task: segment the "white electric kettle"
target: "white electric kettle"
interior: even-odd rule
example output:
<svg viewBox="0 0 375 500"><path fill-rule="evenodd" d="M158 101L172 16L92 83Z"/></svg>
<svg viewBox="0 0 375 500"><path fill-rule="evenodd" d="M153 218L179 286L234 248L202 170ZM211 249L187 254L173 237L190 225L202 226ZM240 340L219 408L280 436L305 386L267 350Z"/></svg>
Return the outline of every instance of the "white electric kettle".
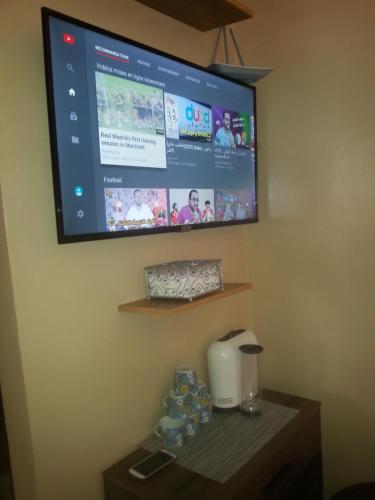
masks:
<svg viewBox="0 0 375 500"><path fill-rule="evenodd" d="M251 331L243 329L231 331L216 340L209 345L207 356L208 358L208 369L210 392L213 399L213 405L218 408L233 408L241 405L241 359L239 346L246 344L258 344L256 337Z"/></svg>

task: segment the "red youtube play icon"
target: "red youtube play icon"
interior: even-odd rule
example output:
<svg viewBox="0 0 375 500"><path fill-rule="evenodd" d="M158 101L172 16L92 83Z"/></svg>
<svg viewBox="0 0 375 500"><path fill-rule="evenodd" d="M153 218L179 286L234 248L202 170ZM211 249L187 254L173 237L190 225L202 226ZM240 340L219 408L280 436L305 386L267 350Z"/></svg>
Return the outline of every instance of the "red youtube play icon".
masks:
<svg viewBox="0 0 375 500"><path fill-rule="evenodd" d="M66 33L63 34L63 39L65 43L70 44L74 44L74 36L70 34Z"/></svg>

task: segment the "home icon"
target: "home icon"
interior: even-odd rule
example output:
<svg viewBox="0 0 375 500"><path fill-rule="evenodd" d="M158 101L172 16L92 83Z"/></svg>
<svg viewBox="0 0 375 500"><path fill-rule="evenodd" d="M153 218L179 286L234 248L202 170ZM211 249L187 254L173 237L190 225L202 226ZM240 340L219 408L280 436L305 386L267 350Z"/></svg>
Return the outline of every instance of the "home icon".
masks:
<svg viewBox="0 0 375 500"><path fill-rule="evenodd" d="M74 89L72 88L70 88L69 91L69 95L71 96L75 96L76 93Z"/></svg>

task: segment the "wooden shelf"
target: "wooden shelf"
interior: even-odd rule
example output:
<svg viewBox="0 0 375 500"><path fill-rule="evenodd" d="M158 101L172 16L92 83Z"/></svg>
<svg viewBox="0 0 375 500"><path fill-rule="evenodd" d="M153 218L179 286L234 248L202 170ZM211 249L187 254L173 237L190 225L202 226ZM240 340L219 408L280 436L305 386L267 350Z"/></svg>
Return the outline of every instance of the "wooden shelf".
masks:
<svg viewBox="0 0 375 500"><path fill-rule="evenodd" d="M223 26L254 17L254 12L237 0L137 0L141 3L171 17L180 21L201 31L206 31Z"/></svg>
<svg viewBox="0 0 375 500"><path fill-rule="evenodd" d="M153 299L149 300L145 298L117 306L120 312L139 313L151 315L175 315L208 303L220 300L235 294L243 292L252 288L252 283L224 283L224 291L215 292L195 299L191 302L186 300L174 299Z"/></svg>

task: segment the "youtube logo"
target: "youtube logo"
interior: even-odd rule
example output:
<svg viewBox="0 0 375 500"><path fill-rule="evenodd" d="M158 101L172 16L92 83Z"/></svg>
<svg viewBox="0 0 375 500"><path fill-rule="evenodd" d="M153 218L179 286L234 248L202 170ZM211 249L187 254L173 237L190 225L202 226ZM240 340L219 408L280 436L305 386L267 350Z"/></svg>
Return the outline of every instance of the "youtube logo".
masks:
<svg viewBox="0 0 375 500"><path fill-rule="evenodd" d="M64 43L70 44L74 44L75 43L74 40L74 36L70 34L66 33L64 33L63 36Z"/></svg>

